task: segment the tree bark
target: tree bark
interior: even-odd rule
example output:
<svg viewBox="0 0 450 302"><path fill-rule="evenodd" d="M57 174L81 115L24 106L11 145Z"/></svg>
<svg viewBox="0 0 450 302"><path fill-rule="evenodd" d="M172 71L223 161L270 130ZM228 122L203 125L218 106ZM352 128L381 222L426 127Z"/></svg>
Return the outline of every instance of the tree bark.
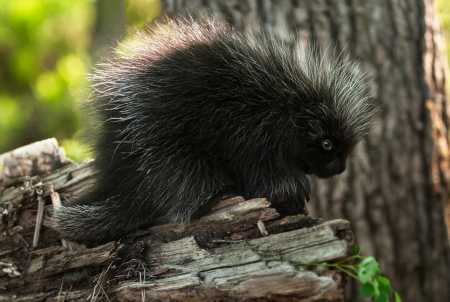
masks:
<svg viewBox="0 0 450 302"><path fill-rule="evenodd" d="M445 60L443 54L443 41L434 0L326 0L310 1L306 0L288 1L253 0L235 1L206 0L188 1L163 0L163 10L171 16L178 15L188 16L186 8L194 19L207 13L226 20L240 30L253 26L273 27L288 39L292 36L317 43L323 49L327 48L346 53L360 60L370 71L374 79L373 85L376 92L376 102L380 104L377 120L366 140L357 147L344 174L325 182L314 181L311 199L308 206L312 214L326 219L339 218L349 219L355 227L356 242L363 246L365 253L373 255L379 260L384 273L391 279L394 289L400 292L404 301L450 301L450 253L446 220L450 221L448 209L449 205L449 110L445 88ZM359 286L353 283L348 295L348 301L359 301Z"/></svg>

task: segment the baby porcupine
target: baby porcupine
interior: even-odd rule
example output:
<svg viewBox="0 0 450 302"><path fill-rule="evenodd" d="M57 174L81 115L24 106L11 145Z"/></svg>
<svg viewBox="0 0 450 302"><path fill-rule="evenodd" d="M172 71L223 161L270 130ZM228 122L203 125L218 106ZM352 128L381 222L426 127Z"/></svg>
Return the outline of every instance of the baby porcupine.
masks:
<svg viewBox="0 0 450 302"><path fill-rule="evenodd" d="M307 174L314 174L324 179L345 171L347 157L357 143L368 131L374 111L365 74L358 65L342 57L323 58L307 47L286 47L275 33L240 34L224 23L207 19L200 23L184 20L169 21L139 35L139 42L127 46L114 58L100 66L93 76L94 113L101 123L95 147L96 155L95 166L99 173L97 187L82 200L56 209L49 222L63 237L74 241L95 244L118 238L157 219L163 218L173 222L187 221L220 192L230 189L239 192L245 199L265 197L270 200L287 199L301 206L309 197L310 187Z"/></svg>

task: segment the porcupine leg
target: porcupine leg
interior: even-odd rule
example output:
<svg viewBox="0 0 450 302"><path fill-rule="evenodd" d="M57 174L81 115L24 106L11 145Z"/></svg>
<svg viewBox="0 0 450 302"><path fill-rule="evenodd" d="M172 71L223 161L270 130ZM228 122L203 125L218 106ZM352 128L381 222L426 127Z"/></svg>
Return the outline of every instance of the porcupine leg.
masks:
<svg viewBox="0 0 450 302"><path fill-rule="evenodd" d="M161 180L161 184L168 186L167 192L171 196L165 196L164 200L173 200L165 208L162 212L168 213L164 218L172 222L181 222L188 221L199 216L211 207L212 205L220 200L223 194L237 193L236 186L227 173L222 168L219 164L206 158L198 158L194 160L190 157L188 161L181 159L177 165L181 169L172 174L165 180Z"/></svg>
<svg viewBox="0 0 450 302"><path fill-rule="evenodd" d="M279 179L273 186L275 188L270 198L273 207L282 215L290 215L301 214L308 215L308 211L305 203L309 201L310 187L309 181L306 175L301 173L293 173L293 174Z"/></svg>
<svg viewBox="0 0 450 302"><path fill-rule="evenodd" d="M247 189L245 193L245 199L253 198L264 197L270 201L280 214L285 215L303 214L307 215L308 211L305 206L305 202L309 201L310 185L308 178L304 173L294 168L289 168L285 166L280 168L280 170L272 169L262 174L256 172L253 174L249 173L250 177L246 179L241 179L245 182L243 187Z"/></svg>

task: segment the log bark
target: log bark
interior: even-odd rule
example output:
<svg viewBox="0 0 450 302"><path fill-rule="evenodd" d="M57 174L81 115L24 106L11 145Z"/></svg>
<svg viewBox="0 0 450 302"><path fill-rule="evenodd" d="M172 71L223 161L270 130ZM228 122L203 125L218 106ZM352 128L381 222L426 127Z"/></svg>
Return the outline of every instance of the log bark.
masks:
<svg viewBox="0 0 450 302"><path fill-rule="evenodd" d="M164 224L141 230L117 242L111 242L101 246L90 248L79 246L75 249L63 246L54 231L45 227L37 228L38 200L45 200L49 206L58 194L62 200L75 198L95 184L95 173L92 168L92 160L79 164L69 164L45 174L20 176L0 182L0 269L0 301L102 301L106 300L137 301L215 301L343 301L346 276L338 270L313 266L299 266L298 262L335 262L349 257L353 243L353 235L349 222L341 219L324 222L302 215L281 217L265 198L244 201L242 197L236 197L219 202L210 212L197 220L183 224ZM42 150L34 144L22 148L30 157L39 157L30 150ZM20 165L20 161L7 161L2 163L6 171L14 170L13 165ZM54 153L60 152L56 140L52 140ZM40 229L38 242L33 246L36 229ZM18 152L14 151L1 156L7 158Z"/></svg>
<svg viewBox="0 0 450 302"><path fill-rule="evenodd" d="M18 148L10 152L0 155L0 161L2 164L2 171L0 180L7 181L8 179L48 173L61 167L72 163L72 161L66 157L65 150L58 146L56 139L52 138L46 140L34 143L26 146L22 148Z"/></svg>
<svg viewBox="0 0 450 302"><path fill-rule="evenodd" d="M449 109L445 86L446 61L443 51L443 40L434 0L328 0L308 1L234 0L230 1L210 0L163 0L163 11L172 16L179 15L188 16L187 10L194 19L206 14L210 14L228 21L241 31L256 26L273 28L289 41L292 36L315 43L322 48L350 55L361 61L374 77L373 85L377 95L375 100L380 106L377 120L366 140L356 148L345 173L325 182L313 181L311 200L308 205L311 215L332 219L342 217L349 220L355 228L356 242L363 246L365 255L374 255L380 262L381 267L405 301L450 301L450 249L446 220L450 222L449 201L450 160L449 145ZM347 301L360 301L359 286L353 282L347 297Z"/></svg>

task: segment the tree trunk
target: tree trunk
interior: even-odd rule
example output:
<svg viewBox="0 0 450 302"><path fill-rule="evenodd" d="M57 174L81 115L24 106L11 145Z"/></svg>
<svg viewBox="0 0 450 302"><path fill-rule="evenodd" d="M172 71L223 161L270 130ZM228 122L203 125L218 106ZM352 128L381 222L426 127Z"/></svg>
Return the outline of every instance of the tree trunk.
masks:
<svg viewBox="0 0 450 302"><path fill-rule="evenodd" d="M434 0L323 0L271 1L267 0L223 1L206 0L190 1L164 0L163 9L168 15L187 15L186 7L193 18L209 13L227 20L240 30L257 25L273 27L286 37L294 36L318 43L322 49L327 48L346 53L361 60L374 77L373 85L376 91L376 102L380 104L378 119L366 140L357 147L344 174L325 182L314 181L312 198L308 206L313 216L349 219L355 227L356 242L363 246L365 254L371 254L379 259L383 272L391 279L394 289L400 292L404 301L450 301L450 260L448 236L446 222L450 220L448 212L449 184L450 175L448 130L449 124L444 72L446 63L443 54L443 41ZM354 282L348 294L348 301L357 301L359 296L358 286Z"/></svg>

